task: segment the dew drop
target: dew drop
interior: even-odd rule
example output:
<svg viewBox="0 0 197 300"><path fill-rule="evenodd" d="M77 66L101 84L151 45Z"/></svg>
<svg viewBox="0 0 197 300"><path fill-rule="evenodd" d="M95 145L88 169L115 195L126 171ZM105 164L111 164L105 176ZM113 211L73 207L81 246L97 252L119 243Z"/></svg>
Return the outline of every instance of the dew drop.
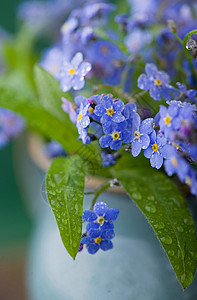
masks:
<svg viewBox="0 0 197 300"><path fill-rule="evenodd" d="M186 44L186 48L187 50L191 50L197 47L196 41L192 39L189 39Z"/></svg>
<svg viewBox="0 0 197 300"><path fill-rule="evenodd" d="M147 200L154 201L155 200L154 196L151 196L151 195L147 197Z"/></svg>
<svg viewBox="0 0 197 300"><path fill-rule="evenodd" d="M164 244L168 244L166 245L172 244L172 238L169 236L165 236L167 237L162 237L161 240Z"/></svg>
<svg viewBox="0 0 197 300"><path fill-rule="evenodd" d="M185 279L186 276L185 273L181 275L181 282L183 283Z"/></svg>
<svg viewBox="0 0 197 300"><path fill-rule="evenodd" d="M146 210L151 213L155 213L157 210L155 206L156 205L151 204L147 204L145 207Z"/></svg>
<svg viewBox="0 0 197 300"><path fill-rule="evenodd" d="M192 225L193 223L193 219L190 217L184 219L184 223L188 225Z"/></svg>
<svg viewBox="0 0 197 300"><path fill-rule="evenodd" d="M137 200L141 200L142 199L142 195L138 192L133 192L132 195L133 198Z"/></svg>
<svg viewBox="0 0 197 300"><path fill-rule="evenodd" d="M166 225L162 222L159 223L154 225L155 228L158 229L163 229L165 226Z"/></svg>
<svg viewBox="0 0 197 300"><path fill-rule="evenodd" d="M179 232L183 232L184 230L182 226L178 226L177 229Z"/></svg>
<svg viewBox="0 0 197 300"><path fill-rule="evenodd" d="M174 251L173 250L169 250L168 253L170 256L174 256Z"/></svg>

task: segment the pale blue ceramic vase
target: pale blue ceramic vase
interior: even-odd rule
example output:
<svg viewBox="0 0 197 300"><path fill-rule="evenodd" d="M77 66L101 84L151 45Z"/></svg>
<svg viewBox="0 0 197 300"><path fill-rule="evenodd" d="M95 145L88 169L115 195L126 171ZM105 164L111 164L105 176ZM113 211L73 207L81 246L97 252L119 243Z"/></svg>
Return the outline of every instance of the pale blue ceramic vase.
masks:
<svg viewBox="0 0 197 300"><path fill-rule="evenodd" d="M106 252L100 251L94 255L90 255L85 248L80 254L78 254L75 261L68 255L62 243L54 217L49 206L43 199L41 195L42 177L44 180L44 174L32 163L27 154L22 151L23 170L21 167L21 174L26 191L26 197L29 197L35 221L35 226L30 245L27 266L27 287L30 300L102 300L187 300L193 300L197 299L197 279L196 277L190 286L184 291L176 278L168 259L148 222L132 201L126 195L106 193L102 194L98 200L106 202L109 207L119 208L120 212L119 217L115 222L115 231L116 235L113 241L115 247L111 250ZM197 220L197 203L196 199L191 199L190 204L195 219ZM91 203L90 196L86 196L84 200L84 209L88 209ZM27 173L31 172L31 182L28 182Z"/></svg>

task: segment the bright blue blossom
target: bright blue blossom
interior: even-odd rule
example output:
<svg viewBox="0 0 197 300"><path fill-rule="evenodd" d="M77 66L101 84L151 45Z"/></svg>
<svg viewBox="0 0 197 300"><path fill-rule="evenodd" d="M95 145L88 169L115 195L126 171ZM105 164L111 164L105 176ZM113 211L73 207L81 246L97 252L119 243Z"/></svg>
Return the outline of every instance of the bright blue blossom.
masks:
<svg viewBox="0 0 197 300"><path fill-rule="evenodd" d="M162 105L160 105L160 109L159 111L160 117L159 126L160 124L160 129L164 132L166 137L169 138L170 138L174 129L176 129L176 124L174 124L174 120L175 118L179 113L179 107L177 103L172 103L168 108Z"/></svg>
<svg viewBox="0 0 197 300"><path fill-rule="evenodd" d="M60 85L61 89L65 92L71 89L72 88L75 90L79 90L83 88L85 84L84 76L91 70L91 64L87 62L83 62L83 57L82 53L78 52L73 58L71 62L65 61L63 63L60 72Z"/></svg>
<svg viewBox="0 0 197 300"><path fill-rule="evenodd" d="M108 209L108 207L106 203L102 202L96 202L94 206L93 211L91 210L87 210L83 212L82 218L87 222L93 222L97 224L98 226L102 226L106 223L111 223L117 219L118 218L119 210L114 208L112 208Z"/></svg>
<svg viewBox="0 0 197 300"><path fill-rule="evenodd" d="M145 119L145 120L141 122L140 116L137 114L136 113L133 121L132 140L132 155L135 157L139 155L141 151L141 149L145 149L149 147L150 141L149 134L151 134L153 130L153 120L152 118L148 119Z"/></svg>
<svg viewBox="0 0 197 300"><path fill-rule="evenodd" d="M110 147L112 151L113 150L119 150L122 144L123 143L127 143L131 142L131 131L127 130L127 122L126 121L119 123L111 122L103 124L103 130L105 134L99 139L99 143L103 149L104 148Z"/></svg>
<svg viewBox="0 0 197 300"><path fill-rule="evenodd" d="M85 221L89 222L86 229L87 229L87 236L82 238L81 240L81 244L87 244L88 246L88 252L91 254L95 254L100 248L104 251L114 248L112 243L111 240L115 236L114 231L114 227L113 222L118 218L119 210L114 208L112 208L108 209L108 207L106 203L102 202L98 202L94 205L93 212L92 210L88 210L84 211L82 217Z"/></svg>
<svg viewBox="0 0 197 300"><path fill-rule="evenodd" d="M137 85L140 89L145 90L149 90L150 95L153 99L158 101L161 100L161 96L166 100L170 100L172 97L170 93L170 88L169 84L170 82L170 78L168 74L162 71L158 71L157 67L153 64L148 63L145 67L146 74L141 74L138 79Z"/></svg>
<svg viewBox="0 0 197 300"><path fill-rule="evenodd" d="M125 118L122 114L123 109L124 111L124 104L121 100L117 99L118 100L113 100L113 98L107 95L102 98L102 104L98 104L95 109L94 113L98 116L102 118L100 119L101 123L112 122L119 123L124 121L125 119Z"/></svg>
<svg viewBox="0 0 197 300"><path fill-rule="evenodd" d="M150 159L151 166L157 168L157 169L161 168L161 167L163 163L163 158L168 158L169 156L169 154L168 153L171 146L167 144L167 140L164 138L159 136L156 136L156 132L154 131L153 131L150 136L150 144L147 149L144 150L144 155L145 157Z"/></svg>
<svg viewBox="0 0 197 300"><path fill-rule="evenodd" d="M94 254L100 249L104 251L105 251L109 250L113 248L113 244L111 240L115 235L113 231L114 230L106 230L98 229L96 230L90 229L89 233L88 231L88 236L81 239L81 244L86 244L88 245L87 249L90 254Z"/></svg>

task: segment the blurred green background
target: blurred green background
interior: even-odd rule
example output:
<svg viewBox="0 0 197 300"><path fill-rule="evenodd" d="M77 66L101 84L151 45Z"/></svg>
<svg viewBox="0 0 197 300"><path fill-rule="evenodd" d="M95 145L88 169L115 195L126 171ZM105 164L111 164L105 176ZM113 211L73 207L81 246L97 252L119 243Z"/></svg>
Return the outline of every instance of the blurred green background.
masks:
<svg viewBox="0 0 197 300"><path fill-rule="evenodd" d="M28 241L31 230L31 220L28 214L18 188L16 177L17 170L14 166L14 155L15 141L13 141L8 145L0 150L0 202L1 206L0 213L0 300L28 300L25 291L25 262L28 244ZM17 28L16 23L16 11L18 4L23 1L13 0L1 2L0 17L0 26L10 33L15 33Z"/></svg>

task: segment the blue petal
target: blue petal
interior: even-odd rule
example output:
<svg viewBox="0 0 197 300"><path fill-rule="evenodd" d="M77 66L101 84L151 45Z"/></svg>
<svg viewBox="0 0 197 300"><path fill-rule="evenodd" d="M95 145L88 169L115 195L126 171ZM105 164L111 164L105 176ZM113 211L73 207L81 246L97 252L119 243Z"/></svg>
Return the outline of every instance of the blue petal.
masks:
<svg viewBox="0 0 197 300"><path fill-rule="evenodd" d="M85 84L85 81L83 77L79 76L75 76L72 81L72 86L74 90L79 90L83 88Z"/></svg>
<svg viewBox="0 0 197 300"><path fill-rule="evenodd" d="M120 101L115 101L113 105L114 111L117 112L122 112L124 108L124 104L123 101L119 100Z"/></svg>
<svg viewBox="0 0 197 300"><path fill-rule="evenodd" d="M101 238L104 239L109 239L107 240L114 238L115 236L114 232L111 228L110 230L101 230Z"/></svg>
<svg viewBox="0 0 197 300"><path fill-rule="evenodd" d="M94 254L99 250L100 246L99 244L93 243L88 246L88 251L90 254Z"/></svg>
<svg viewBox="0 0 197 300"><path fill-rule="evenodd" d="M106 213L105 215L105 219L110 221L114 221L118 218L119 212L119 210L114 208L110 208Z"/></svg>
<svg viewBox="0 0 197 300"><path fill-rule="evenodd" d="M104 114L105 114L105 110L102 104L99 104L95 107L94 112L95 114L100 117L101 116Z"/></svg>
<svg viewBox="0 0 197 300"><path fill-rule="evenodd" d="M114 225L113 222L111 222L107 220L106 223L105 221L101 227L101 230L110 230L108 229L113 230L114 229Z"/></svg>
<svg viewBox="0 0 197 300"><path fill-rule="evenodd" d="M141 74L138 79L137 82L138 89L139 88L142 90L149 90L150 86L150 83L148 78L145 74Z"/></svg>
<svg viewBox="0 0 197 300"><path fill-rule="evenodd" d="M100 224L96 222L92 222L88 223L86 227L86 231L89 231L91 229L98 229L100 226Z"/></svg>
<svg viewBox="0 0 197 300"><path fill-rule="evenodd" d="M152 83L149 91L150 95L153 99L157 101L161 100L160 90L158 86L156 86L153 84Z"/></svg>
<svg viewBox="0 0 197 300"><path fill-rule="evenodd" d="M77 69L82 62L83 60L83 56L81 52L77 52L79 53L76 53L71 62L73 68L76 69Z"/></svg>
<svg viewBox="0 0 197 300"><path fill-rule="evenodd" d="M152 155L153 151L152 146L149 146L148 148L144 150L144 155L145 157L150 159Z"/></svg>
<svg viewBox="0 0 197 300"><path fill-rule="evenodd" d="M86 237L82 238L80 243L83 244L90 244L91 240L91 238L89 237Z"/></svg>
<svg viewBox="0 0 197 300"><path fill-rule="evenodd" d="M158 74L158 70L156 66L152 63L147 63L145 67L145 70L148 76L153 77L151 76L156 76Z"/></svg>
<svg viewBox="0 0 197 300"><path fill-rule="evenodd" d="M138 140L134 140L132 143L132 155L135 157L139 155L141 151L141 144Z"/></svg>
<svg viewBox="0 0 197 300"><path fill-rule="evenodd" d="M97 216L94 211L90 210L87 210L83 212L82 218L87 222L92 222L96 220L97 218Z"/></svg>
<svg viewBox="0 0 197 300"><path fill-rule="evenodd" d="M113 102L112 98L108 96L104 96L102 100L102 104L106 109L114 107L113 106Z"/></svg>
<svg viewBox="0 0 197 300"><path fill-rule="evenodd" d="M125 119L125 118L122 114L118 113L114 113L112 116L112 120L117 123L123 122Z"/></svg>
<svg viewBox="0 0 197 300"><path fill-rule="evenodd" d="M163 163L163 158L157 153L159 152L155 152L152 156L150 160L151 166L157 168L157 169L161 168L161 167Z"/></svg>
<svg viewBox="0 0 197 300"><path fill-rule="evenodd" d="M94 211L98 216L102 216L107 212L108 208L107 204L103 202L96 202L93 209L94 209Z"/></svg>
<svg viewBox="0 0 197 300"><path fill-rule="evenodd" d="M100 245L100 248L104 251L105 251L109 250L113 248L113 243L111 241L107 240L103 241L102 241Z"/></svg>
<svg viewBox="0 0 197 300"><path fill-rule="evenodd" d="M149 145L150 143L150 139L148 135L147 134L143 134L142 136L141 134L140 140L142 144L142 146L141 144L142 149L146 149Z"/></svg>
<svg viewBox="0 0 197 300"><path fill-rule="evenodd" d="M140 126L140 132L147 133L145 134L150 134L153 130L153 123L154 119L152 118L148 118L144 120L143 120Z"/></svg>
<svg viewBox="0 0 197 300"><path fill-rule="evenodd" d="M106 148L109 147L113 139L110 135L106 135L102 136L99 140L99 144L100 144L102 148Z"/></svg>
<svg viewBox="0 0 197 300"><path fill-rule="evenodd" d="M98 237L102 234L101 233L100 229L92 228L90 228L88 232L88 235L91 236L89 237L93 239Z"/></svg>
<svg viewBox="0 0 197 300"><path fill-rule="evenodd" d="M168 101L172 99L172 95L170 93L168 88L164 86L161 90L161 94L164 99L164 100Z"/></svg>
<svg viewBox="0 0 197 300"><path fill-rule="evenodd" d="M123 142L119 140L115 140L111 142L110 147L112 150L119 150L121 147L122 143Z"/></svg>

